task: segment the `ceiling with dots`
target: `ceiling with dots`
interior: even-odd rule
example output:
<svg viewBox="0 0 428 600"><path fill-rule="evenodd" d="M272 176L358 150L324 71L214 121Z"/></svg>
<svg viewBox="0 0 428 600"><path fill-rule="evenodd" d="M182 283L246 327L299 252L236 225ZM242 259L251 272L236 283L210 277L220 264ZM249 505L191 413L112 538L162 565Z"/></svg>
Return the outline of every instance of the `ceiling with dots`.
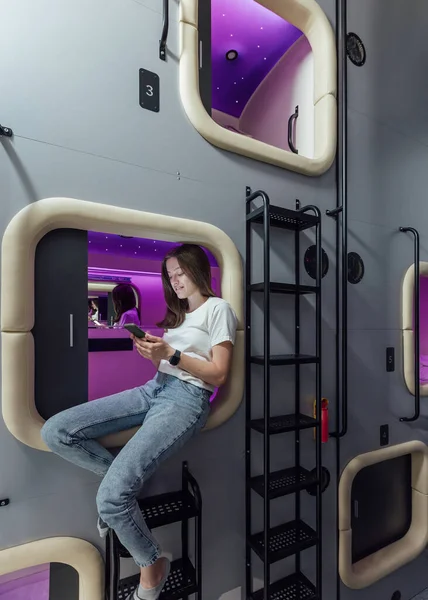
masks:
<svg viewBox="0 0 428 600"><path fill-rule="evenodd" d="M167 252L180 244L173 242L169 242L143 238L131 237L123 237L119 235L88 231L88 251L91 253L108 253L117 256L121 256L129 258L161 261ZM218 266L214 257L208 250L204 249L208 257L211 266Z"/></svg>
<svg viewBox="0 0 428 600"><path fill-rule="evenodd" d="M301 36L302 32L253 0L211 0L212 38L212 108L239 118L249 99L262 81L292 44Z"/></svg>

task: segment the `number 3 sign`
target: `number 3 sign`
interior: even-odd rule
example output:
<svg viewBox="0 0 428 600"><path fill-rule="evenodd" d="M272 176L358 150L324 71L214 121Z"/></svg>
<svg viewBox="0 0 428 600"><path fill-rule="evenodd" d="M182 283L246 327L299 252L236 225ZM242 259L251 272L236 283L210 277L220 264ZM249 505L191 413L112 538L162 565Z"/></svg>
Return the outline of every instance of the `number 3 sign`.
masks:
<svg viewBox="0 0 428 600"><path fill-rule="evenodd" d="M142 108L155 112L159 112L160 99L159 86L159 77L157 74L144 69L139 69L139 103Z"/></svg>

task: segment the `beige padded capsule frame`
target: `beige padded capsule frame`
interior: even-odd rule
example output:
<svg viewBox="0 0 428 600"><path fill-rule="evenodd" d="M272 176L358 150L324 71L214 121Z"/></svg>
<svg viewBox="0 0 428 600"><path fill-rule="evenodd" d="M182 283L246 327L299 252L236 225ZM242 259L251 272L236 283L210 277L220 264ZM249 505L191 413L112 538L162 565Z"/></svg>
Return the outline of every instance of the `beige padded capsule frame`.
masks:
<svg viewBox="0 0 428 600"><path fill-rule="evenodd" d="M339 574L344 584L353 589L365 588L413 560L424 550L428 542L428 447L420 441L412 441L360 455L351 460L342 473L339 484ZM412 521L409 529L403 538L357 562L352 564L351 494L353 481L358 472L368 466L408 454L410 454L412 463Z"/></svg>
<svg viewBox="0 0 428 600"><path fill-rule="evenodd" d="M402 289L402 319L403 341L403 369L405 382L409 392L413 395L415 394L414 375L414 342L413 319L413 313L414 305L413 301L414 291L414 265L412 264L408 269L403 280ZM420 277L428 277L428 262L420 262ZM420 385L420 396L428 396L428 383Z"/></svg>
<svg viewBox="0 0 428 600"><path fill-rule="evenodd" d="M201 101L199 88L198 0L180 0L180 94L184 109L190 121L197 131L208 141L217 147L286 169L312 176L320 175L327 171L334 161L336 149L336 114L337 110L336 57L336 49L334 33L326 16L315 0L256 0L261 4L298 28L305 34L311 46L314 58L314 128L315 154L314 158L305 157L270 145L247 136L239 135L218 125L207 113Z"/></svg>
<svg viewBox="0 0 428 600"><path fill-rule="evenodd" d="M79 593L78 600L104 600L104 566L101 556L96 548L88 542L81 539L69 537L48 538L1 550L0 555L0 576L23 569L47 563L62 563L73 567L79 575Z"/></svg>
<svg viewBox="0 0 428 600"><path fill-rule="evenodd" d="M34 401L34 341L31 331L34 325L34 271L35 249L40 239L50 231L59 228L71 228L158 239L168 241L190 242L203 245L213 253L220 267L222 297L230 303L238 316L238 327L230 375L225 385L221 387L213 404L206 429L211 429L221 424L233 415L242 401L244 381L243 281L242 262L234 242L220 229L207 223L66 198L51 198L38 201L21 210L10 222L4 234L2 245L1 301L2 361L2 408L4 421L10 432L20 441L36 449L49 450L41 439L40 431L44 421L37 411ZM109 447L125 444L139 428L135 428L102 439L102 443Z"/></svg>

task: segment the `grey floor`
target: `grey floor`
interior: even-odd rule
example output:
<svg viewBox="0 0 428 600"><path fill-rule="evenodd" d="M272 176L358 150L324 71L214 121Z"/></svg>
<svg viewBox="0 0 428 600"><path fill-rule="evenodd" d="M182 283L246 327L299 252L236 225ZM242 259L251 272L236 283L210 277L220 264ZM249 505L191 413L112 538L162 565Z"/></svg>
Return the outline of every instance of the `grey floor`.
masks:
<svg viewBox="0 0 428 600"><path fill-rule="evenodd" d="M428 600L428 588L426 588L426 589L420 592L415 596L410 600Z"/></svg>

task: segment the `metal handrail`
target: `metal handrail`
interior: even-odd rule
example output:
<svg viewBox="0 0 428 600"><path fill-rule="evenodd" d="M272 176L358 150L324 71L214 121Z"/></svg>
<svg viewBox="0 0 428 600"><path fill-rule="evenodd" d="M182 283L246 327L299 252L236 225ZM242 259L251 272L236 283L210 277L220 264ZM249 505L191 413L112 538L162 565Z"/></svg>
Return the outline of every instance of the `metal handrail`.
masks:
<svg viewBox="0 0 428 600"><path fill-rule="evenodd" d="M316 551L317 571L316 571L318 598L321 600L322 596L322 491L321 487L322 481L322 444L321 421L322 389L322 317L321 313L322 303L321 289L322 279L322 242L321 219L321 212L317 206L312 205L308 205L301 208L298 212L305 213L312 210L319 220L316 226L316 285L317 289L316 298L316 354L317 358L316 371L316 420L318 424L316 442L316 475L318 483L316 490L316 527L318 540Z"/></svg>
<svg viewBox="0 0 428 600"><path fill-rule="evenodd" d="M292 153L298 154L298 150L295 146L293 142L293 122L297 121L297 119L299 115L299 108L297 105L295 108L295 112L289 117L288 122L288 144L290 149Z"/></svg>
<svg viewBox="0 0 428 600"><path fill-rule="evenodd" d="M412 233L414 237L414 370L415 400L414 413L412 417L401 417L399 422L412 422L417 420L420 415L420 238L419 233L414 227L400 227L398 231Z"/></svg>

